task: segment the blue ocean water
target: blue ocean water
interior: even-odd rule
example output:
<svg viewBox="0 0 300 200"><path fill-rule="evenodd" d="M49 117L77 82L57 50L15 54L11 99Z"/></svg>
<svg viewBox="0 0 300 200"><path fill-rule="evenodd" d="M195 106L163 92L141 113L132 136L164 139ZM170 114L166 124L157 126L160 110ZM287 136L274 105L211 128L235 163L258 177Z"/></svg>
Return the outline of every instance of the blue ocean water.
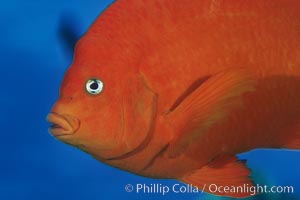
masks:
<svg viewBox="0 0 300 200"><path fill-rule="evenodd" d="M0 23L1 27L0 36L0 124L1 129L0 152L0 200L30 200L41 199L45 200L62 199L82 200L123 199L214 199L231 199L202 194L170 192L164 195L160 193L126 192L125 188L126 184L140 184L165 186L172 187L178 181L147 179L105 165L95 160L89 155L77 149L59 142L50 135L47 130L49 125L45 120L46 116L58 96L59 87L65 71L72 61L72 51L74 44L106 6L110 4L112 0L91 0L87 1L81 0L46 0L42 1L0 0ZM257 150L240 155L240 157L248 160L248 165L253 171L252 175L257 182L271 186L293 186L294 194L264 194L248 199L300 199L300 152L280 150Z"/></svg>

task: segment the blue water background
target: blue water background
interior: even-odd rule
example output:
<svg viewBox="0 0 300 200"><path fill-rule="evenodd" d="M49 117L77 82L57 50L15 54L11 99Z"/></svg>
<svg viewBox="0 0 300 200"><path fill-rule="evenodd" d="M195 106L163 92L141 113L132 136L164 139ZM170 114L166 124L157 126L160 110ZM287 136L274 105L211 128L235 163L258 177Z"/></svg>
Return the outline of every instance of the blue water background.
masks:
<svg viewBox="0 0 300 200"><path fill-rule="evenodd" d="M0 135L0 200L48 200L61 199L84 200L119 199L204 199L231 199L199 194L179 194L169 193L164 196L160 194L144 194L128 193L124 190L125 184L160 184L170 186L179 182L164 180L157 180L140 177L105 165L95 160L84 152L55 140L47 131L49 125L44 119L58 96L59 87L65 71L72 61L72 49L76 40L86 31L89 26L100 13L112 1L104 0L45 0L41 1L1 0L0 5L0 96ZM248 160L248 165L253 171L252 176L261 183L283 186L288 185L294 186L294 194L262 195L248 199L300 199L300 152L279 150L257 150L239 156Z"/></svg>

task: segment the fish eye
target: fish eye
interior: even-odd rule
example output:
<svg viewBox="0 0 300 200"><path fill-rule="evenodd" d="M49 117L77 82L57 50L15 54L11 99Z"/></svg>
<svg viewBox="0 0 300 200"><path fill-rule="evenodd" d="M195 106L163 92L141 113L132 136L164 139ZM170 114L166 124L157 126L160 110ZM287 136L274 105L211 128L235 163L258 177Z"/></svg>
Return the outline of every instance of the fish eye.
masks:
<svg viewBox="0 0 300 200"><path fill-rule="evenodd" d="M86 83L86 90L89 94L96 95L102 92L103 88L104 85L102 81L98 79L89 79Z"/></svg>

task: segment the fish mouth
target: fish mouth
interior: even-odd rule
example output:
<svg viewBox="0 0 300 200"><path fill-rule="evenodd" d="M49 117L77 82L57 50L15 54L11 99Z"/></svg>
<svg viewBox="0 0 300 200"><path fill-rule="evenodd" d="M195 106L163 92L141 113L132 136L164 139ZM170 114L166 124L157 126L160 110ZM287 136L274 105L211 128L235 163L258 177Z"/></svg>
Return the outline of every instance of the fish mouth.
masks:
<svg viewBox="0 0 300 200"><path fill-rule="evenodd" d="M80 121L76 118L69 115L62 115L57 113L51 112L53 113L48 114L47 119L48 122L52 124L48 129L51 134L56 137L70 135L72 135L79 129L80 125Z"/></svg>

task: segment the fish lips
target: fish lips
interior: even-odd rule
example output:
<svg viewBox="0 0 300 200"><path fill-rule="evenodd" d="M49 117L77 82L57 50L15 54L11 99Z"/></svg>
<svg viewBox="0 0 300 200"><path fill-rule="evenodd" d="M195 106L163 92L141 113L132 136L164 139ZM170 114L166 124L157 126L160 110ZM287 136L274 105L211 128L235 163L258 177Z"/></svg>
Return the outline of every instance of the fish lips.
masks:
<svg viewBox="0 0 300 200"><path fill-rule="evenodd" d="M72 135L79 129L80 125L80 121L76 118L72 116L68 115L64 115L52 112L53 113L48 114L47 119L48 122L52 124L49 129L48 129L51 134L56 137L71 135Z"/></svg>

